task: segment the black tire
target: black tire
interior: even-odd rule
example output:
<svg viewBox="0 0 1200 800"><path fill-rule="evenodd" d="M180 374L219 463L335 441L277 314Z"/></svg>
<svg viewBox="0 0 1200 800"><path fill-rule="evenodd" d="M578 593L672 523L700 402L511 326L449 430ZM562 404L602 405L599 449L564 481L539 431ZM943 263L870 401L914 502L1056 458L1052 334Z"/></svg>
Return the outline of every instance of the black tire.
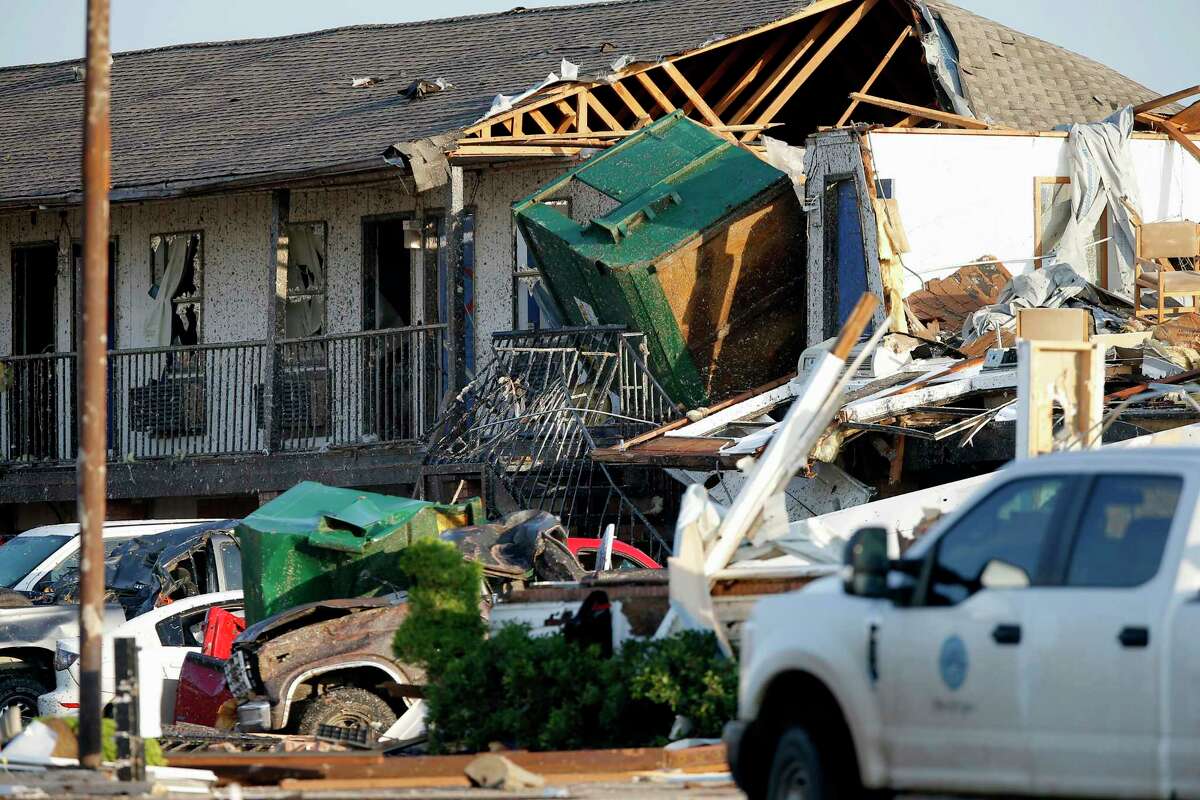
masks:
<svg viewBox="0 0 1200 800"><path fill-rule="evenodd" d="M768 779L767 800L831 800L838 797L827 780L816 745L806 729L799 726L785 728L778 740Z"/></svg>
<svg viewBox="0 0 1200 800"><path fill-rule="evenodd" d="M379 696L365 689L349 687L334 688L308 702L297 725L297 734L315 736L321 725L333 725L346 728L359 727L371 727L380 735L397 721L397 716L390 706Z"/></svg>
<svg viewBox="0 0 1200 800"><path fill-rule="evenodd" d="M21 709L22 722L27 723L38 716L38 697L54 689L47 686L34 675L28 672L11 671L6 673L0 673L0 719L6 713L9 707L15 705Z"/></svg>

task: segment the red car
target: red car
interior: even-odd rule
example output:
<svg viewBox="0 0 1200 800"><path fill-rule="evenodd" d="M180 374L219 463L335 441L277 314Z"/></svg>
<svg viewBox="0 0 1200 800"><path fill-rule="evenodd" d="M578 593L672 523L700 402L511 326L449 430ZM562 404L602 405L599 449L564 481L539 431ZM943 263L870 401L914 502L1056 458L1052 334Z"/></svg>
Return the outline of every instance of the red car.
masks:
<svg viewBox="0 0 1200 800"><path fill-rule="evenodd" d="M661 565L641 550L629 544L617 540L613 543L612 566L613 570L650 569L662 569ZM602 541L598 538L588 538L568 537L567 544L569 549L586 569L594 571L596 555Z"/></svg>

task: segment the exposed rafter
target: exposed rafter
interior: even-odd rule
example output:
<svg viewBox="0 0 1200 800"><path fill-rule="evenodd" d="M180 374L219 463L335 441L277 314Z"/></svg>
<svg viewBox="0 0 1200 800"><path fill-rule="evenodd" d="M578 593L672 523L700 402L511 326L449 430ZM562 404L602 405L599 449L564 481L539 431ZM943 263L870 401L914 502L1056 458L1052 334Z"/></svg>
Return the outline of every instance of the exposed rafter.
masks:
<svg viewBox="0 0 1200 800"><path fill-rule="evenodd" d="M603 81L557 84L538 91L509 110L481 121L463 131L450 157L570 155L584 148L602 147L660 117L681 109L687 116L733 142L748 145L769 128L780 124L781 113L834 52L881 0L817 0L800 13L726 39L652 63L633 64ZM862 89L868 92L914 28L902 17L903 33L890 46ZM872 25L871 41L878 39L880 25Z"/></svg>

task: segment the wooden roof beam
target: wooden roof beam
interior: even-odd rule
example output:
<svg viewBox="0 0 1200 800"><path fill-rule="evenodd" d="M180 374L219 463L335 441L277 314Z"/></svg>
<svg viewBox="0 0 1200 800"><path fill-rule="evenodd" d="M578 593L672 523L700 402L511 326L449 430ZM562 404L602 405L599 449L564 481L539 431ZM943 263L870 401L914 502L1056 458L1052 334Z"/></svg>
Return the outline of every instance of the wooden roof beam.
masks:
<svg viewBox="0 0 1200 800"><path fill-rule="evenodd" d="M664 113L669 114L675 111L676 107L662 91L648 74L644 72L639 72L635 77L647 91L654 100L657 105Z"/></svg>
<svg viewBox="0 0 1200 800"><path fill-rule="evenodd" d="M782 34L778 34L763 52L758 55L754 62L740 78L726 90L725 94L713 106L713 110L719 115L723 114L733 102L759 75L779 52L786 40Z"/></svg>
<svg viewBox="0 0 1200 800"><path fill-rule="evenodd" d="M1158 120L1157 124L1172 140L1176 142L1200 162L1200 146L1183 132L1172 122L1168 120Z"/></svg>
<svg viewBox="0 0 1200 800"><path fill-rule="evenodd" d="M881 60L859 90L860 94L869 94L875 82L899 49L903 42L914 34L914 29L912 25L908 25L901 32L889 48ZM835 127L841 127L847 122L859 104L858 100L851 100L849 105L835 124Z"/></svg>
<svg viewBox="0 0 1200 800"><path fill-rule="evenodd" d="M974 130L984 130L991 129L989 125L981 120L935 109L915 105L856 92L851 92L850 97L860 102L915 116L953 126Z"/></svg>
<svg viewBox="0 0 1200 800"><path fill-rule="evenodd" d="M638 127L641 127L643 120L647 123L652 119L645 109L628 88L621 81L617 81L611 84L613 90L630 111L633 115Z"/></svg>
<svg viewBox="0 0 1200 800"><path fill-rule="evenodd" d="M708 125L715 128L719 128L724 124L720 117L716 114L699 93L673 63L664 61L663 70L683 93ZM729 134L721 134L733 142L734 137Z"/></svg>
<svg viewBox="0 0 1200 800"><path fill-rule="evenodd" d="M610 130L620 130L623 126L615 117L601 102L592 91L586 91L580 96L585 96L587 105L592 109L604 124L608 126Z"/></svg>
<svg viewBox="0 0 1200 800"><path fill-rule="evenodd" d="M760 84L734 115L731 120L734 124L740 124L746 121L762 101L783 79L833 23L834 15L830 13L821 17L799 40L782 62L778 64L766 81Z"/></svg>
<svg viewBox="0 0 1200 800"><path fill-rule="evenodd" d="M878 2L878 0L864 0L849 13L839 26L824 42L773 100L763 110L757 117L756 122L763 123L774 121L775 115L779 112L837 47L857 26ZM743 140L750 138L753 134L743 134ZM740 123L745 120L733 120Z"/></svg>
<svg viewBox="0 0 1200 800"><path fill-rule="evenodd" d="M1151 111L1174 102L1200 93L1200 84L1170 94L1159 97L1133 107L1134 114L1139 114Z"/></svg>

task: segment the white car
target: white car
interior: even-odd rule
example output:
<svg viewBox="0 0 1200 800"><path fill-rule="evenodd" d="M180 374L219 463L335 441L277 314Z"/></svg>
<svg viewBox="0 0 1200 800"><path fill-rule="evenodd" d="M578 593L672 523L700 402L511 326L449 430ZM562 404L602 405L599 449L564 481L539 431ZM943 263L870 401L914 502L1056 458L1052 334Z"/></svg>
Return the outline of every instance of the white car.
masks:
<svg viewBox="0 0 1200 800"><path fill-rule="evenodd" d="M102 702L106 706L113 699L115 688L114 638L136 638L138 647L139 713L141 736L160 737L162 723L173 721L177 684L187 653L201 651L207 612L215 606L241 616L243 612L243 591L237 590L201 595L177 601L140 615L104 635L101 687ZM54 660L57 689L41 696L38 701L39 714L46 716L68 716L77 714L79 705L78 639L63 639L58 642Z"/></svg>
<svg viewBox="0 0 1200 800"><path fill-rule="evenodd" d="M80 541L78 522L42 526L25 531L0 546L0 587L31 593L46 576L52 578L78 566ZM132 538L160 533L186 526L217 521L212 519L111 521L104 524L103 535L107 550L118 542Z"/></svg>

